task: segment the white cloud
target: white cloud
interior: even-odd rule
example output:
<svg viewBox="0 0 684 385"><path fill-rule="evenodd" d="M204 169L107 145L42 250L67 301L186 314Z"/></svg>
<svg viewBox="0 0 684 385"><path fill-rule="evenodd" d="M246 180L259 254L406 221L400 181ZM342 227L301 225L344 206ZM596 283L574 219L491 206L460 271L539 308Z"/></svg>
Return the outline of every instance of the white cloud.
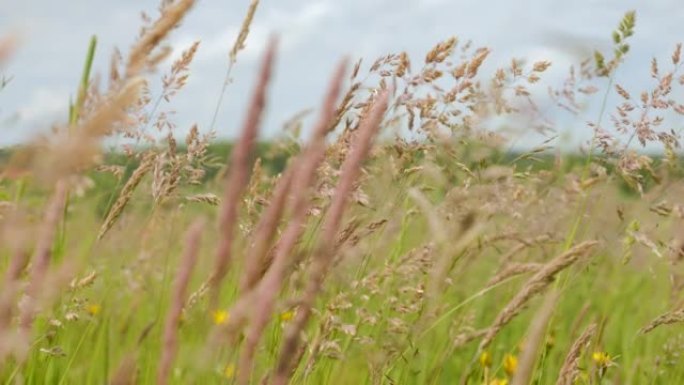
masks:
<svg viewBox="0 0 684 385"><path fill-rule="evenodd" d="M69 91L65 89L39 88L33 90L27 103L18 110L19 118L22 122L32 126L36 124L49 124L61 116L66 116L68 111L69 99Z"/></svg>

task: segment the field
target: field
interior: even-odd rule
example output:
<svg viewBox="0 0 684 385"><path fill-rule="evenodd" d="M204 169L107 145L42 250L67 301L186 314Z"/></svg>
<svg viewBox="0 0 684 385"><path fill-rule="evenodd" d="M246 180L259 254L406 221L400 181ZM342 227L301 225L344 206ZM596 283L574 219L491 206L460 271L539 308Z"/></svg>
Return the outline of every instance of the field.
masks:
<svg viewBox="0 0 684 385"><path fill-rule="evenodd" d="M262 56L248 110L235 120L242 123L240 137L228 144L214 140L215 127L193 127L187 137L179 138L164 108L185 85L199 42L165 64L164 40L191 10L194 0L165 1L158 18L150 20L127 55L114 55L106 85L91 83L96 42L92 42L67 121L58 123L49 137L2 151L0 190L0 384L484 384L684 384L684 296L684 185L675 115L684 113L684 104L676 100L683 82L679 45L673 45L672 57L655 59L643 76L653 77L653 88L637 95L613 83L636 29L636 14L628 11L612 33L613 49L576 64L561 88L547 93L557 107L579 115L585 97L603 103L599 115L589 118L594 138L580 151L557 149L554 134L531 150L512 151L504 133L486 130L491 117L523 117L534 130L552 132L532 98L551 62L516 62L489 74L480 71L491 50L450 38L438 43L420 59L401 53L332 68L311 128L294 119L287 136L259 143L262 111L269 106L268 84L277 67L278 41L273 37ZM230 53L224 89L246 43L259 3L253 1ZM11 60L11 40L0 40L0 60ZM161 90L149 89L154 68L162 74ZM607 94L622 98L616 110L606 109ZM123 138L127 145L111 149L110 138Z"/></svg>

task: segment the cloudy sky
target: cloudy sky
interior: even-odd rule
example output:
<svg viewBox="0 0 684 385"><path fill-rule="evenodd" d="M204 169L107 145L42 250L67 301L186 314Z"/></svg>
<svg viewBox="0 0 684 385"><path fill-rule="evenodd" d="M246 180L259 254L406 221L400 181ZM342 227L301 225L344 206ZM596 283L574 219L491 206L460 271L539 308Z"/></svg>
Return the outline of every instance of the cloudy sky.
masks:
<svg viewBox="0 0 684 385"><path fill-rule="evenodd" d="M677 42L684 40L684 9L679 0L569 0L262 0L253 25L247 48L239 57L234 73L234 82L228 89L217 127L221 136L233 136L239 127L245 102L255 73L255 64L269 34L276 31L281 37L281 46L265 129L267 135L277 134L286 120L298 112L317 105L335 63L344 55L371 61L378 56L393 52L407 51L414 60L421 60L434 43L454 35L492 48L491 65L507 62L513 57L553 60L554 65L549 76L560 81L570 62L596 48L610 48L609 34L626 10L637 9L637 32L632 43L632 53L620 75L620 82L637 91L649 81L647 73L651 57L668 59ZM21 43L11 61L0 72L14 79L0 94L0 145L29 139L52 122L65 120L69 97L74 94L89 38L93 33L100 39L94 69L105 74L113 47L118 46L125 52L137 36L141 10L156 16L157 0L27 0L23 1L1 0L0 35L15 34ZM209 124L227 64L227 54L234 41L249 0L200 0L181 28L171 35L172 45L179 51L199 39L201 43L188 85L172 104L177 111L176 121L181 132L196 121L201 127ZM572 133L576 138L587 137L587 131Z"/></svg>

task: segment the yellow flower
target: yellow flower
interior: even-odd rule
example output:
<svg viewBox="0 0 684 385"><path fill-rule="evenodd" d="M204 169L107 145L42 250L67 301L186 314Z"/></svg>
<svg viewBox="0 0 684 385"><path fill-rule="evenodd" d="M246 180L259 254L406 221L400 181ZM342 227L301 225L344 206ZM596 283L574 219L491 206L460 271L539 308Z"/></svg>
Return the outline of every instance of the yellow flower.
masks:
<svg viewBox="0 0 684 385"><path fill-rule="evenodd" d="M608 353L604 352L597 351L592 354L592 359L596 364L599 368L606 368L612 365L613 363L612 359Z"/></svg>
<svg viewBox="0 0 684 385"><path fill-rule="evenodd" d="M234 377L235 373L235 365L231 363L232 364L228 364L225 369L223 374L227 379L231 379Z"/></svg>
<svg viewBox="0 0 684 385"><path fill-rule="evenodd" d="M86 307L86 311L92 316L95 316L99 314L101 311L101 306L98 304L90 304Z"/></svg>
<svg viewBox="0 0 684 385"><path fill-rule="evenodd" d="M506 354L503 361L503 366L504 370L508 376L513 376L517 369L518 361L516 356L511 354Z"/></svg>
<svg viewBox="0 0 684 385"><path fill-rule="evenodd" d="M223 310L218 310L213 312L213 320L216 325L221 325L225 323L229 320L229 314L227 311Z"/></svg>
<svg viewBox="0 0 684 385"><path fill-rule="evenodd" d="M280 317L281 321L286 322L291 320L294 316L294 312L292 311L285 311L280 314Z"/></svg>
<svg viewBox="0 0 684 385"><path fill-rule="evenodd" d="M491 381L490 381L488 385L508 385L508 380L506 379L496 379L496 378Z"/></svg>
<svg viewBox="0 0 684 385"><path fill-rule="evenodd" d="M479 361L482 367L491 367L492 363L492 354L487 351L483 351L485 352L482 352L479 358Z"/></svg>

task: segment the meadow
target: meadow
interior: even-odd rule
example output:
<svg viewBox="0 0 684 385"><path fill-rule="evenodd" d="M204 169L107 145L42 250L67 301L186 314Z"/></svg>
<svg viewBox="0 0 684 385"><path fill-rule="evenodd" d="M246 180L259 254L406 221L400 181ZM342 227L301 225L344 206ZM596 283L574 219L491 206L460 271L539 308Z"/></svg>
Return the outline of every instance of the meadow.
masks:
<svg viewBox="0 0 684 385"><path fill-rule="evenodd" d="M224 124L192 127L184 139L175 134L171 103L192 76L191 64L202 43L196 41L175 58L164 42L195 4L193 0L163 1L158 16L147 18L134 45L125 53L115 52L103 79L94 82L97 41L93 38L67 119L57 123L48 136L2 151L0 190L0 384L475 384L479 385L528 384L684 384L684 296L684 185L676 116L684 114L684 101L675 100L684 81L681 71L681 45L673 44L672 57L655 58L643 75L653 79L652 90L626 90L613 80L629 50L629 37L638 32L636 14L628 11L606 35L614 46L572 66L565 82L545 95L558 108L580 116L586 98L603 104L599 115L588 118L593 139L576 152L558 149L552 123L538 109L532 89L544 82L544 72L555 63L515 60L490 74L480 71L492 49L453 37L436 44L421 59L395 52L375 60L341 61L321 90L321 102L310 128L296 118L287 124L286 136L260 142L261 117L269 105L269 81L277 70L278 40L273 36L261 57L248 110L229 124L240 128L239 138L228 144L214 139ZM486 128L492 116L524 119L530 129L545 133L548 138L530 150L513 151L506 134ZM260 3L252 0L235 43L228 48L223 93L230 92L231 69L238 64ZM0 63L12 60L12 40L0 40ZM606 108L608 95L622 99L616 110ZM151 79L160 77L161 89L150 88ZM658 147L650 156L642 145Z"/></svg>

